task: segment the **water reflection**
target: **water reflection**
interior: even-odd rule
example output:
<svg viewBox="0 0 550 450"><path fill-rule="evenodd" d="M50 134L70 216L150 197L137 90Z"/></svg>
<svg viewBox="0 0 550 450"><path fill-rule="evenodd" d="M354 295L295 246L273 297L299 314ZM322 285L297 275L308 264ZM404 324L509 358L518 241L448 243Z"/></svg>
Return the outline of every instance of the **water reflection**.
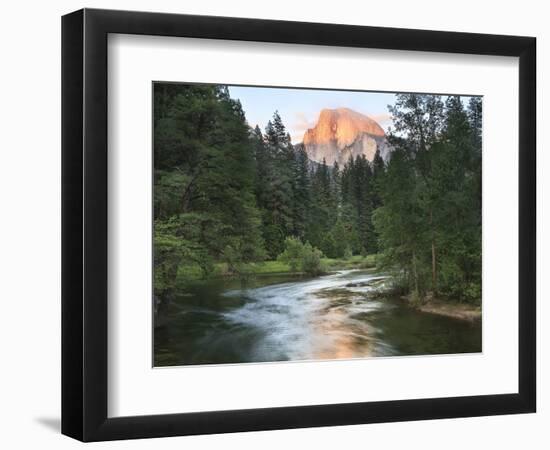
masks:
<svg viewBox="0 0 550 450"><path fill-rule="evenodd" d="M313 279L281 279L274 285L272 279L256 280L257 285L246 288L236 287L235 283L219 280L198 284L163 313L163 322L155 330L155 365L172 365L324 359L355 358L396 355L473 352L481 349L481 325L417 312L396 300L376 300L371 293L386 278L380 274L357 271L344 271L339 273Z"/></svg>

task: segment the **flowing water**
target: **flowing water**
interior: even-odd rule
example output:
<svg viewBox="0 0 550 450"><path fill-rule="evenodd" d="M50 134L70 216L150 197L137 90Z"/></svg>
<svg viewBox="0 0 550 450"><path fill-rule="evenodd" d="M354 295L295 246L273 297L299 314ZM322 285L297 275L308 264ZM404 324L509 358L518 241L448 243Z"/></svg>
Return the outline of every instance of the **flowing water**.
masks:
<svg viewBox="0 0 550 450"><path fill-rule="evenodd" d="M342 271L334 274L308 279L287 276L259 278L245 286L234 280L210 280L190 285L188 291L162 310L157 318L154 338L155 366L328 359L481 352L481 323L464 321L418 311L408 306L402 300L377 297L374 293L385 282L386 276L369 271Z"/></svg>

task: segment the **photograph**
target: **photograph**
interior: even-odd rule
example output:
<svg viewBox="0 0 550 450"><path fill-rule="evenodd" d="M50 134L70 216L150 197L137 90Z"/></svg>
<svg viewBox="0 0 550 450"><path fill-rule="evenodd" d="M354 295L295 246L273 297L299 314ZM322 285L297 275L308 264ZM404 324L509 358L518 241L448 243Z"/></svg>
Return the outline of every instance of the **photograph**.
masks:
<svg viewBox="0 0 550 450"><path fill-rule="evenodd" d="M153 305L153 367L216 364L330 360L361 358L474 353L482 352L482 270L481 233L482 97L450 94L404 93L153 82L153 225L154 282Z"/></svg>
<svg viewBox="0 0 550 450"><path fill-rule="evenodd" d="M532 0L508 7L477 0L443 4L434 0L378 2L264 2L211 0L196 2L126 0L74 2L5 2L2 26L2 194L2 361L0 449L95 450L181 449L216 450L330 450L356 443L374 448L416 450L518 449L549 450L550 390L540 388L550 373L550 283L550 195L550 150L544 123L550 121L550 25L543 3Z"/></svg>

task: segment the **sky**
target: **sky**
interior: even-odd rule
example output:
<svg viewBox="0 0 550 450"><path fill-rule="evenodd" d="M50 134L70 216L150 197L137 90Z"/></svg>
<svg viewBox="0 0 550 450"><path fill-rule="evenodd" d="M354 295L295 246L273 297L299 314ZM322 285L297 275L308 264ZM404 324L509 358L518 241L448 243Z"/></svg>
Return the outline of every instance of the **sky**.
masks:
<svg viewBox="0 0 550 450"><path fill-rule="evenodd" d="M300 143L306 130L315 126L321 110L325 108L333 109L341 107L346 107L368 116L377 121L386 132L391 122L387 106L395 102L395 94L370 92L300 89L229 86L229 91L232 98L240 100L250 127L257 125L264 131L267 122L272 118L274 111L278 110L283 122L291 136L293 143Z"/></svg>

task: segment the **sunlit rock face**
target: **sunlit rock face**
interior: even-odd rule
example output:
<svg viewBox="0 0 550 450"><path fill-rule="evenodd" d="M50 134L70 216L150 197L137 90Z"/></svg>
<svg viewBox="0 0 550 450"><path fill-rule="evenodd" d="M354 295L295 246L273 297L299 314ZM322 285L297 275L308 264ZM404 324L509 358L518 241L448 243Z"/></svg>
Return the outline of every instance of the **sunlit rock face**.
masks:
<svg viewBox="0 0 550 450"><path fill-rule="evenodd" d="M347 162L351 156L364 155L371 162L378 148L382 157L387 158L389 150L384 131L376 121L362 114L347 108L339 108L337 109L323 109L320 114L319 119L315 127L306 131L303 140L304 147L310 159L317 162L325 160L328 165L333 165L336 161L341 165Z"/></svg>

